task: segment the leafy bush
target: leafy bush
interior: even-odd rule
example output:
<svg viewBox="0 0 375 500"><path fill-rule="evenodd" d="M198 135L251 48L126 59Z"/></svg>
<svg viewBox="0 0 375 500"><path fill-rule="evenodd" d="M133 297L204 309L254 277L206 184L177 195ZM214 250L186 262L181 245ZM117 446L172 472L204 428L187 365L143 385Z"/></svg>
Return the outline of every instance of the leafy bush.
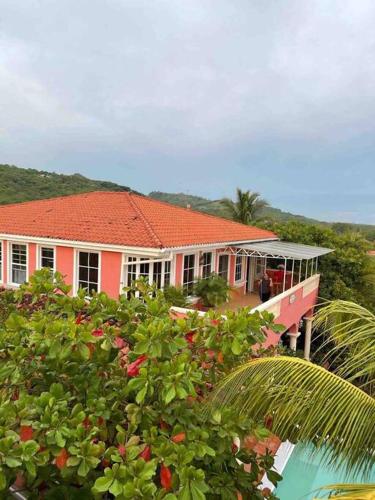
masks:
<svg viewBox="0 0 375 500"><path fill-rule="evenodd" d="M168 302L172 305L178 307L186 307L187 305L186 295L181 287L169 286L164 289L164 296L167 302Z"/></svg>
<svg viewBox="0 0 375 500"><path fill-rule="evenodd" d="M194 288L194 293L202 299L203 305L209 307L218 306L222 304L228 300L228 296L230 288L226 281L220 276L214 273L209 276L209 277L198 280Z"/></svg>
<svg viewBox="0 0 375 500"><path fill-rule="evenodd" d="M232 439L253 435L261 438L269 435L262 423L250 421L230 409L220 410L206 418L202 411L202 402L219 379L233 367L248 359L251 346L265 339L261 327L273 327L271 315L248 314L248 310L229 314L226 321L211 313L202 318L195 314L183 319L172 319L165 297L159 291L155 297L146 293L142 299L121 297L117 302L103 293L95 294L90 301L85 300L83 290L74 299L68 295L68 288L57 274L54 281L42 270L16 293L17 307L0 327L0 487L3 491L17 479L29 491L29 498L68 499L108 498L131 499L236 499L239 491L247 498L263 498L258 488L263 469L275 483L280 478L271 469L274 460L270 455L258 456L251 450L237 450ZM252 465L248 474L235 458Z"/></svg>

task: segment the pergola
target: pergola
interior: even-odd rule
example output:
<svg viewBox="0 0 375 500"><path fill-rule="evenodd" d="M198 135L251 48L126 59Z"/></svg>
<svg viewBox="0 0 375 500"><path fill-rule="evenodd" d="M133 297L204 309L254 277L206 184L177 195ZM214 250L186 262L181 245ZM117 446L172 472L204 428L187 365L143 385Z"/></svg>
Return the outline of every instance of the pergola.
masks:
<svg viewBox="0 0 375 500"><path fill-rule="evenodd" d="M283 260L286 271L288 259L292 261L292 279L293 279L295 268L295 263L299 262L298 284L301 282L303 262L305 262L305 275L303 279L307 279L310 270L310 276L317 272L318 262L319 257L334 251L328 248L292 243L279 241L267 241L263 242L251 243L240 245L234 245L225 250L235 255L240 255L250 257L260 257L265 258L266 263L268 258ZM286 273L284 273L283 291L285 291L286 279Z"/></svg>

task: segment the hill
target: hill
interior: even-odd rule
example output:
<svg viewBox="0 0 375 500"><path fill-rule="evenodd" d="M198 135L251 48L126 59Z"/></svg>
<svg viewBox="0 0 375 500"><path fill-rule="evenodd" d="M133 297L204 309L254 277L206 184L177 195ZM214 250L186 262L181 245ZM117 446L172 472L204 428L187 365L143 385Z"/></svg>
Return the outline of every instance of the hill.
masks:
<svg viewBox="0 0 375 500"><path fill-rule="evenodd" d="M66 175L31 169L25 169L9 165L0 164L0 204L15 203L24 201L28 201L84 192L101 190L120 191L130 191L129 187L110 182L94 180L89 179L79 174Z"/></svg>
<svg viewBox="0 0 375 500"><path fill-rule="evenodd" d="M130 187L111 182L90 179L80 174L67 175L33 169L26 169L10 165L0 164L0 204L14 203L54 197L84 192L105 190L114 191L133 191ZM295 220L303 223L330 226L338 233L349 231L359 231L371 241L375 241L375 226L367 225L343 223L328 223L283 211L273 207L269 207L264 210L262 216L265 220L284 222ZM202 197L180 193L170 193L155 191L149 194L149 197L185 207L189 205L196 210L224 217L227 215L224 208L219 200L210 200Z"/></svg>
<svg viewBox="0 0 375 500"><path fill-rule="evenodd" d="M180 193L167 193L156 191L149 193L150 198L151 197L158 200L164 201L184 207L189 206L193 209L224 217L227 215L225 209L219 200L212 201L202 197ZM322 224L320 221L283 211L279 209L271 207L267 207L263 211L261 215L264 218L282 222L286 222L290 220L297 220L301 222L315 224Z"/></svg>
<svg viewBox="0 0 375 500"><path fill-rule="evenodd" d="M267 220L279 222L297 221L302 223L330 227L340 234L348 231L355 232L361 232L369 241L375 241L375 226L371 225L347 223L324 222L303 216L283 211L273 207L266 207L261 215L261 217ZM158 200L164 201L184 207L189 206L193 209L224 217L227 215L224 208L219 200L210 200L202 197L180 193L168 193L157 191L149 192L149 196Z"/></svg>

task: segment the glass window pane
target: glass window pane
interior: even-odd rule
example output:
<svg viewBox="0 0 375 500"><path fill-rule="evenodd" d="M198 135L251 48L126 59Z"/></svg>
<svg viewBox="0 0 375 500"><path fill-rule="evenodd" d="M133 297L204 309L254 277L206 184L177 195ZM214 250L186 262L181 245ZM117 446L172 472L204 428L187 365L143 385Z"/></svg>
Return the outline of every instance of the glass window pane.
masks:
<svg viewBox="0 0 375 500"><path fill-rule="evenodd" d="M79 252L79 265L82 266L88 266L88 262L89 254L86 252Z"/></svg>
<svg viewBox="0 0 375 500"><path fill-rule="evenodd" d="M89 256L89 265L90 267L94 267L98 268L98 257L99 257L97 253L90 253Z"/></svg>

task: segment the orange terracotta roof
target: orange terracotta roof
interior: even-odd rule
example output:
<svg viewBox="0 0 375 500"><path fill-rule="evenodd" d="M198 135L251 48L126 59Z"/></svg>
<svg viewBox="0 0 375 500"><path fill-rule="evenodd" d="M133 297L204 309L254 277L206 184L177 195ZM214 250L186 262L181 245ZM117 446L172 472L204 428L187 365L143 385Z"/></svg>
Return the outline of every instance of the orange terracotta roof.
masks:
<svg viewBox="0 0 375 500"><path fill-rule="evenodd" d="M152 248L162 248L265 239L276 238L272 232L183 208L132 193L124 192L92 192L87 193L8 205L0 206L0 233L77 241Z"/></svg>
<svg viewBox="0 0 375 500"><path fill-rule="evenodd" d="M375 250L369 250L368 253L368 255L375 257Z"/></svg>

